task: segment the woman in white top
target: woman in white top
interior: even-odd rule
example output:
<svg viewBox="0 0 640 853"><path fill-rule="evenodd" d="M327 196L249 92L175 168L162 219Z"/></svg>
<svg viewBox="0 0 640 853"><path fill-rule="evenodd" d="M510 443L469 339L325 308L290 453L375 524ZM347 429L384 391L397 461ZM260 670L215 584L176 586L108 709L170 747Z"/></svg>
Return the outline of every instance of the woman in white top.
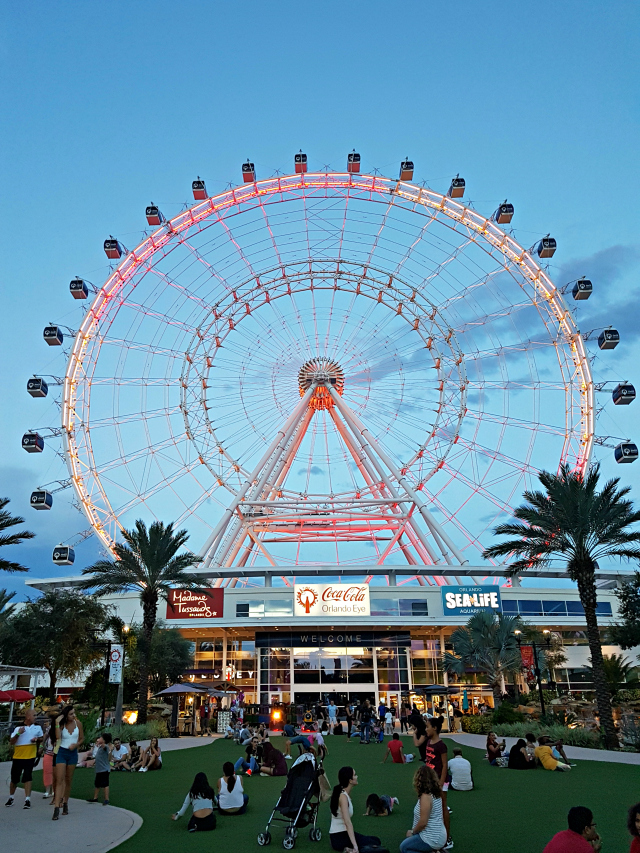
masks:
<svg viewBox="0 0 640 853"><path fill-rule="evenodd" d="M209 784L205 773L198 772L180 810L171 816L173 820L177 820L184 815L190 805L192 809L192 814L187 827L189 832L214 830L216 826L216 817L213 812L215 795L213 790Z"/></svg>
<svg viewBox="0 0 640 853"><path fill-rule="evenodd" d="M242 781L240 777L236 776L233 763L231 762L225 762L223 766L223 776L218 781L218 802L219 810L221 814L233 815L245 813L249 798L243 791Z"/></svg>
<svg viewBox="0 0 640 853"><path fill-rule="evenodd" d="M441 788L439 780L432 768L425 766L418 768L414 776L414 787L418 796L418 800L414 809L413 827L406 834L406 838L400 843L400 853L428 853L440 850L444 847L447 841L447 832L443 820L443 802L441 796Z"/></svg>
<svg viewBox="0 0 640 853"><path fill-rule="evenodd" d="M330 802L331 819L330 834L332 850L359 853L360 848L367 846L381 846L380 838L373 836L368 836L355 832L352 822L353 806L350 795L354 786L358 784L358 778L353 768L349 766L341 767L338 773L338 783L333 790Z"/></svg>
<svg viewBox="0 0 640 853"><path fill-rule="evenodd" d="M55 772L55 792L53 820L58 820L61 806L63 815L68 815L68 801L70 796L73 775L78 762L78 747L82 744L84 737L82 724L76 719L75 710L71 704L62 709L61 714L56 718L55 729L56 740L59 745L56 757Z"/></svg>
<svg viewBox="0 0 640 853"><path fill-rule="evenodd" d="M144 772L162 769L162 757L158 739L157 737L151 737L150 744L143 752L141 758L141 764L139 772Z"/></svg>

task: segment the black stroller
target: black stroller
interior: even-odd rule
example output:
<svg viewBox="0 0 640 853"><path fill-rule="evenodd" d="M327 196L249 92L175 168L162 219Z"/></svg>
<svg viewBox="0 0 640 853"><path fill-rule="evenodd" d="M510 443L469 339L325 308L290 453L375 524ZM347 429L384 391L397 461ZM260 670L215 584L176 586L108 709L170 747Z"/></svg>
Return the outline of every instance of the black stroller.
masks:
<svg viewBox="0 0 640 853"><path fill-rule="evenodd" d="M282 791L268 821L265 831L258 834L257 840L260 847L271 844L270 826L276 821L285 823L285 835L282 844L287 851L294 848L299 829L310 825L309 837L312 842L320 842L322 835L321 830L316 826L318 813L320 788L318 778L323 771L321 766L317 766L315 760L304 760L292 766L288 773L286 786Z"/></svg>

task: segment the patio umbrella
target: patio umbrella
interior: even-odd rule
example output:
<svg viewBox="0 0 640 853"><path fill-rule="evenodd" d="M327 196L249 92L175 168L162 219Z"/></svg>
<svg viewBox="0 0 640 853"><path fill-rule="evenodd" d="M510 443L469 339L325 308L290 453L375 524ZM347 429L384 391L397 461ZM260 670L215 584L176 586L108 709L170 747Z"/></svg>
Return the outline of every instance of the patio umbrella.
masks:
<svg viewBox="0 0 640 853"><path fill-rule="evenodd" d="M0 690L0 703L8 703L12 701L13 701L7 691Z"/></svg>
<svg viewBox="0 0 640 853"><path fill-rule="evenodd" d="M9 697L8 701L17 702L24 702L29 701L34 699L36 697L34 695L25 690L19 689L10 690L5 692Z"/></svg>
<svg viewBox="0 0 640 853"><path fill-rule="evenodd" d="M164 696L169 695L174 696L192 694L198 694L206 692L206 688L193 685L179 684L175 684L153 695L158 696Z"/></svg>
<svg viewBox="0 0 640 853"><path fill-rule="evenodd" d="M463 692L462 708L464 712L469 710L469 702L467 689L465 688Z"/></svg>

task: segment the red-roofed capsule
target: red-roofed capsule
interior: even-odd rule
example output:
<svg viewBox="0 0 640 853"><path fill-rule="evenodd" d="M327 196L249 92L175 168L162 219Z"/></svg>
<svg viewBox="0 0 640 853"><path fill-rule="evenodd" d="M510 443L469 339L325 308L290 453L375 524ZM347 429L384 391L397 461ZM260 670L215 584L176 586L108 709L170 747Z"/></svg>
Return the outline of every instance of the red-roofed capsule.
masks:
<svg viewBox="0 0 640 853"><path fill-rule="evenodd" d="M452 198L459 198L463 197L465 190L465 180L457 175L452 181L449 189L447 195Z"/></svg>
<svg viewBox="0 0 640 853"><path fill-rule="evenodd" d="M197 179L192 182L192 190L195 201L203 200L208 198L205 182L198 177Z"/></svg>
<svg viewBox="0 0 640 853"><path fill-rule="evenodd" d="M360 168L361 158L360 154L355 152L355 149L352 153L348 154L347 163L347 173L360 173Z"/></svg>
<svg viewBox="0 0 640 853"><path fill-rule="evenodd" d="M122 256L123 250L117 239L111 237L104 241L104 250L107 257L112 260L119 260Z"/></svg>
<svg viewBox="0 0 640 853"><path fill-rule="evenodd" d="M76 278L71 281L69 287L71 295L76 299L87 299L89 291L87 284L81 278Z"/></svg>
<svg viewBox="0 0 640 853"><path fill-rule="evenodd" d="M63 342L64 336L60 328L54 325L44 327L43 336L46 343L51 346L60 346Z"/></svg>
<svg viewBox="0 0 640 853"><path fill-rule="evenodd" d="M246 183L255 182L256 178L255 165L248 160L247 162L242 164L242 171L243 181Z"/></svg>
<svg viewBox="0 0 640 853"><path fill-rule="evenodd" d="M402 181L410 181L413 179L414 169L414 163L407 159L401 162L400 169L399 179Z"/></svg>
<svg viewBox="0 0 640 853"><path fill-rule="evenodd" d="M166 220L164 216L156 205L151 204L150 206L146 207L145 216L146 214L147 221L150 226L158 226L164 223Z"/></svg>
<svg viewBox="0 0 640 853"><path fill-rule="evenodd" d="M505 200L497 209L492 216L492 219L498 224L509 224L513 218L514 212L514 208L513 204L509 203Z"/></svg>
<svg viewBox="0 0 640 853"><path fill-rule="evenodd" d="M298 174L307 173L307 155L301 152L296 154L294 158L294 163L295 173Z"/></svg>

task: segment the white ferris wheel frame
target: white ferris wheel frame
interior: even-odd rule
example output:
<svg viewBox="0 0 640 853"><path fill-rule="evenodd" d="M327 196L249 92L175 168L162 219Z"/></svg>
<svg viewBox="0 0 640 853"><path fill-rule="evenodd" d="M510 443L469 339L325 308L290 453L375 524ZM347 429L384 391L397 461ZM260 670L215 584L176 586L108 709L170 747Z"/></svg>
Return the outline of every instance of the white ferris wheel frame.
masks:
<svg viewBox="0 0 640 853"><path fill-rule="evenodd" d="M125 257L99 290L75 337L69 358L63 388L62 413L63 442L70 480L89 522L106 548L112 550L120 524L96 471L90 433L82 414L90 409L91 375L85 368L90 344L101 346L101 323L107 319L109 310L138 271L150 267L156 258L164 258L168 246L184 232L224 221L225 217L271 201L277 202L297 193L312 192L357 193L359 198L430 210L467 229L469 239L502 254L506 262L516 267L532 288L531 299L543 302L557 325L557 331L569 351L580 400L580 437L576 443L575 431L567 430L560 462L568 458L571 442L578 445L573 454L577 471L588 467L593 445L595 421L594 389L589 360L583 340L562 295L547 274L527 251L493 221L455 199L407 182L363 174L331 173L307 173L266 179L234 188L195 204L163 224ZM444 555L444 565L451 565L448 555L452 553L458 566L465 562L450 539L431 517L427 525ZM345 443L358 453L358 431L364 428L338 395L328 387L345 424L355 429ZM212 542L220 542L221 521L201 555L207 566L213 561ZM406 514L410 517L415 510L422 512L420 501L416 502L400 484ZM373 460L369 459L369 474L383 475ZM398 482L388 458L384 466L398 488ZM397 304L406 304L406 297L393 286ZM377 446L376 455L384 460L384 451ZM424 561L428 563L443 563L438 558ZM372 277L382 273L378 270L371 270ZM387 500L390 492L377 498Z"/></svg>

